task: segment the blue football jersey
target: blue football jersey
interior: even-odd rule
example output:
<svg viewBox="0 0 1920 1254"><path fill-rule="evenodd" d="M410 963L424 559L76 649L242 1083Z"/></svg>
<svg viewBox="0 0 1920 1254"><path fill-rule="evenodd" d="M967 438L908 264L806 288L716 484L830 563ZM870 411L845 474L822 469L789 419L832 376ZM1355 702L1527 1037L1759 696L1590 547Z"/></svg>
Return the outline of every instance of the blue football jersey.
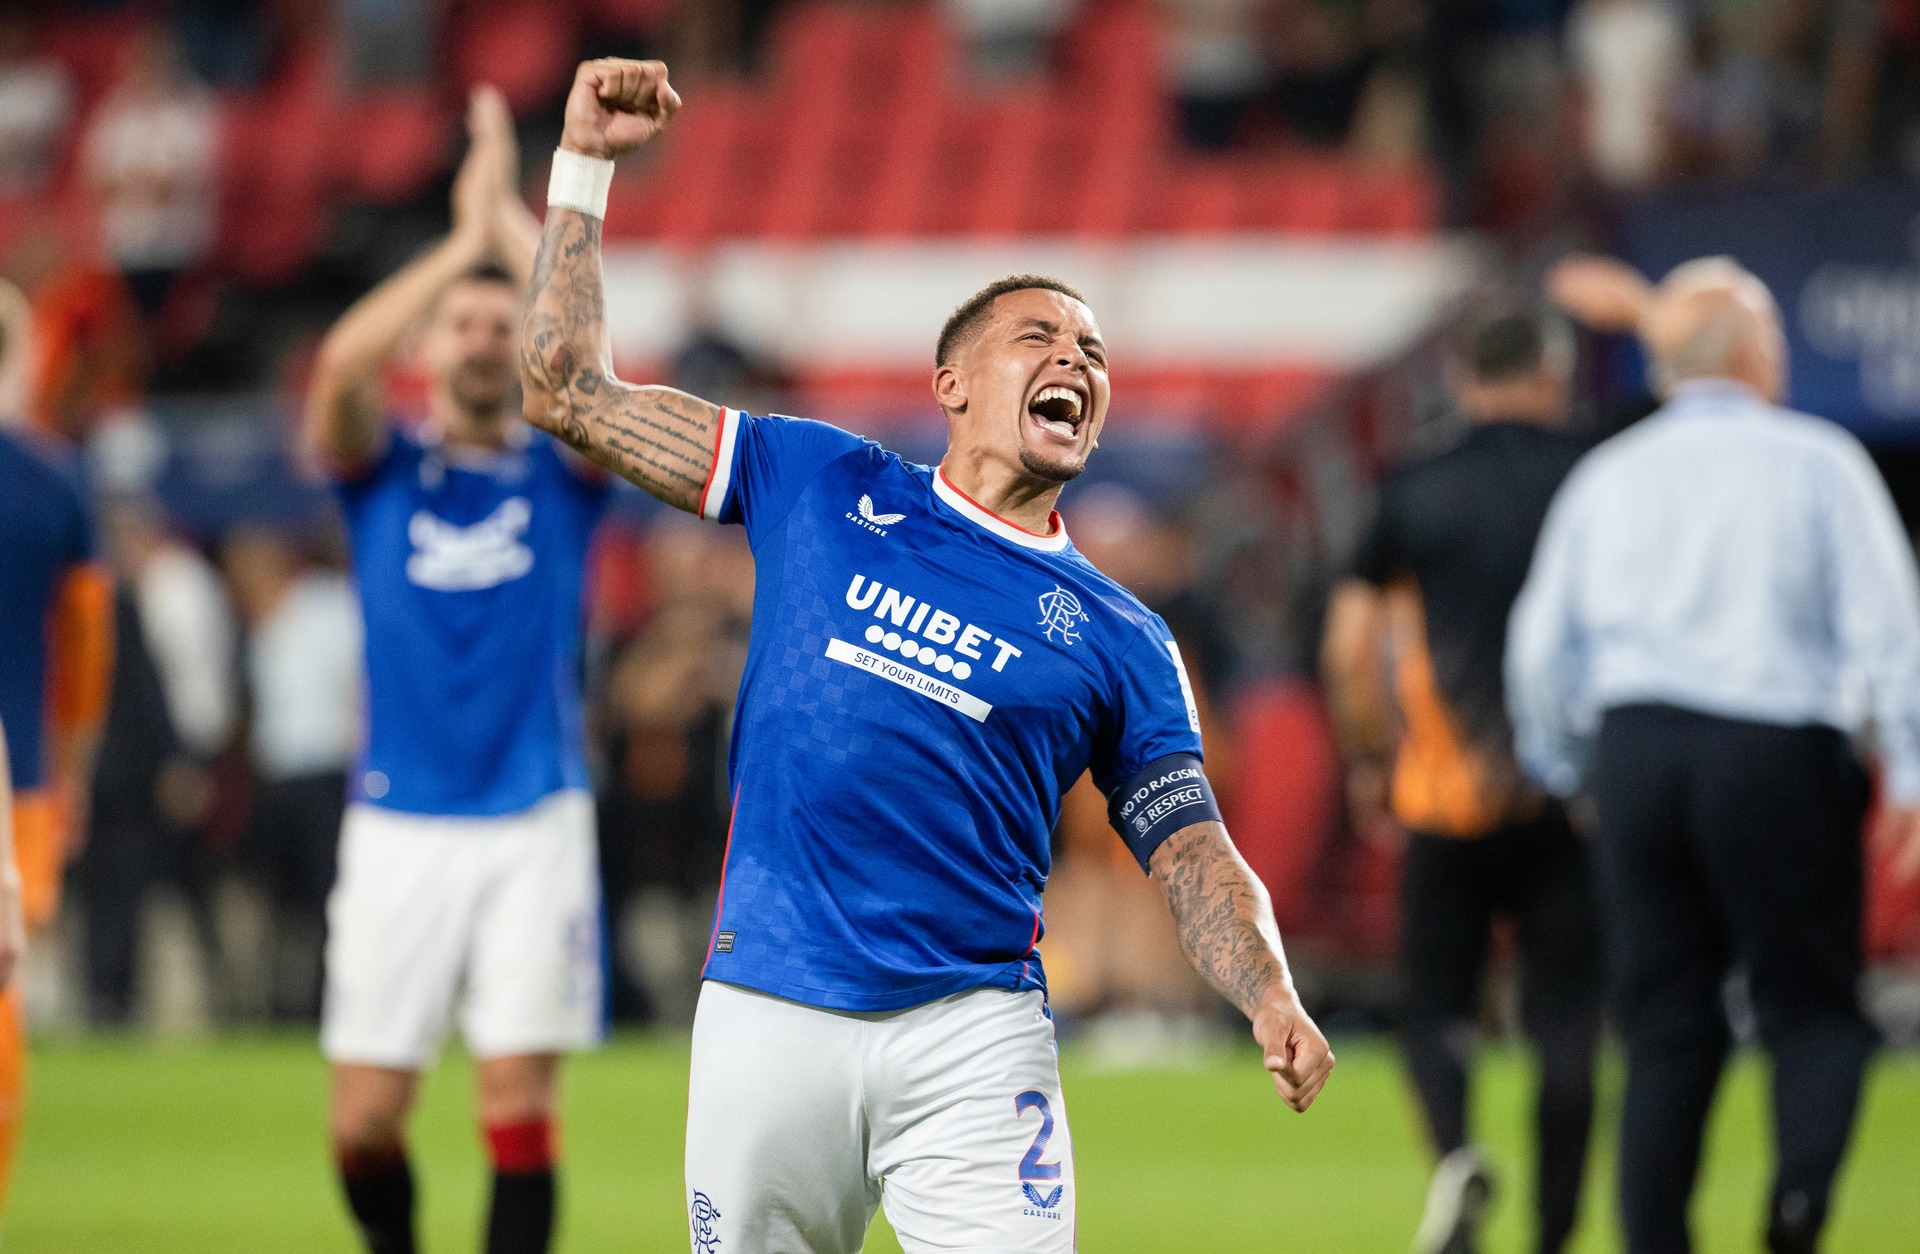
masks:
<svg viewBox="0 0 1920 1254"><path fill-rule="evenodd" d="M751 639L729 756L734 810L706 976L816 1006L856 1011L901 1009L974 987L1043 988L1041 894L1050 870L1050 838L1064 793L1088 767L1108 795L1169 755L1200 755L1199 722L1183 667L1165 624L1075 551L1057 520L1049 537L1026 532L969 500L936 469L908 463L874 444L819 422L750 416L724 412L716 468L700 503L703 517L745 525L757 568Z"/></svg>
<svg viewBox="0 0 1920 1254"><path fill-rule="evenodd" d="M93 534L79 481L78 459L71 452L29 431L0 430L0 659L0 722L4 727L14 789L39 788L45 781L43 745L48 663L48 621L66 572L93 559Z"/></svg>
<svg viewBox="0 0 1920 1254"><path fill-rule="evenodd" d="M497 454L419 444L395 432L379 460L336 486L352 544L356 585L364 614L368 735L352 784L354 798L386 808L428 815L483 816L520 812L557 790L589 787L579 686L582 588L589 537L608 495L606 486L573 473L544 433Z"/></svg>

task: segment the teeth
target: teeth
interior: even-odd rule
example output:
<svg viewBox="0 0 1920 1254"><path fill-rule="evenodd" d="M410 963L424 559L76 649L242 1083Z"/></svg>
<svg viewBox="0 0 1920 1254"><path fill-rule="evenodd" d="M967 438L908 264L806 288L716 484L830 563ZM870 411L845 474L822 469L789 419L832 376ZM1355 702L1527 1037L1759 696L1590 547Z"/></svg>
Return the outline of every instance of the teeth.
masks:
<svg viewBox="0 0 1920 1254"><path fill-rule="evenodd" d="M1064 387L1054 386L1045 389L1036 396L1033 403L1037 404L1050 400L1065 400L1071 405L1072 417L1077 420L1081 413L1081 399L1077 392Z"/></svg>

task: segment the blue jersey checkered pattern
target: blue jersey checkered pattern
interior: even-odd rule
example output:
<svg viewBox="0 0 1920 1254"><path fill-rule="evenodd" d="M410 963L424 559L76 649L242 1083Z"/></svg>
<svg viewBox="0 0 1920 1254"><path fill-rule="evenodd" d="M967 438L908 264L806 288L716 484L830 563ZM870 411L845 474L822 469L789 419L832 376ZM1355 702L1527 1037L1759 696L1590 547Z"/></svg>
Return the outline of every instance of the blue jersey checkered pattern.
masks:
<svg viewBox="0 0 1920 1254"><path fill-rule="evenodd" d="M337 485L352 542L356 583L364 615L369 737L352 784L355 799L393 810L441 816L491 816L520 812L558 790L588 788L579 687L582 582L589 537L607 496L605 485L576 476L545 434L497 454L459 453L394 435L376 463Z"/></svg>
<svg viewBox="0 0 1920 1254"><path fill-rule="evenodd" d="M1040 895L1050 869L1049 842L1062 795L1087 769L1109 794L1159 758L1200 752L1199 726L1185 675L1165 624L1080 556L1061 531L1047 538L1023 532L971 502L940 474L823 423L726 413L703 515L745 525L757 568L752 636L734 729L729 771L736 804L707 976L817 1006L856 1011L902 1009L973 987L1042 988Z"/></svg>

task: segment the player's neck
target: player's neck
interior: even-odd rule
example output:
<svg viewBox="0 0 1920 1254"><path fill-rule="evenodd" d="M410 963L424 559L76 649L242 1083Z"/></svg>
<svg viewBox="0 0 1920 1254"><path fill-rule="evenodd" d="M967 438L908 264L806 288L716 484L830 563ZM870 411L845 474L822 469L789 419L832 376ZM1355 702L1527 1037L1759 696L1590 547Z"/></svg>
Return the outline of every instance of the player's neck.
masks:
<svg viewBox="0 0 1920 1254"><path fill-rule="evenodd" d="M505 448L509 439L509 418L505 409L476 412L460 406L448 398L435 398L430 411L430 419L440 439L446 444L496 452Z"/></svg>
<svg viewBox="0 0 1920 1254"><path fill-rule="evenodd" d="M951 485L976 504L1006 521L1036 535L1049 536L1055 532L1054 509L1063 485L1059 482L1036 477L1021 469L1013 468L982 452L950 447L939 469Z"/></svg>

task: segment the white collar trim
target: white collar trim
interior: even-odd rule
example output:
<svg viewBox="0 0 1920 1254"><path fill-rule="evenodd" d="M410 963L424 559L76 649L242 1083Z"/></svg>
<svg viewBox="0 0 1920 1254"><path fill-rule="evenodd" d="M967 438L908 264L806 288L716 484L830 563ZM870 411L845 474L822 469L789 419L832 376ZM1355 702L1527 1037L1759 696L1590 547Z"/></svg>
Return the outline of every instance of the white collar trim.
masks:
<svg viewBox="0 0 1920 1254"><path fill-rule="evenodd" d="M944 503L967 520L1005 540L1025 548L1046 552L1060 552L1067 547L1069 540L1064 524L1056 510L1051 514L1052 532L1047 535L1036 534L993 513L973 500L951 483L945 475L943 466L936 466L933 478L933 492Z"/></svg>

